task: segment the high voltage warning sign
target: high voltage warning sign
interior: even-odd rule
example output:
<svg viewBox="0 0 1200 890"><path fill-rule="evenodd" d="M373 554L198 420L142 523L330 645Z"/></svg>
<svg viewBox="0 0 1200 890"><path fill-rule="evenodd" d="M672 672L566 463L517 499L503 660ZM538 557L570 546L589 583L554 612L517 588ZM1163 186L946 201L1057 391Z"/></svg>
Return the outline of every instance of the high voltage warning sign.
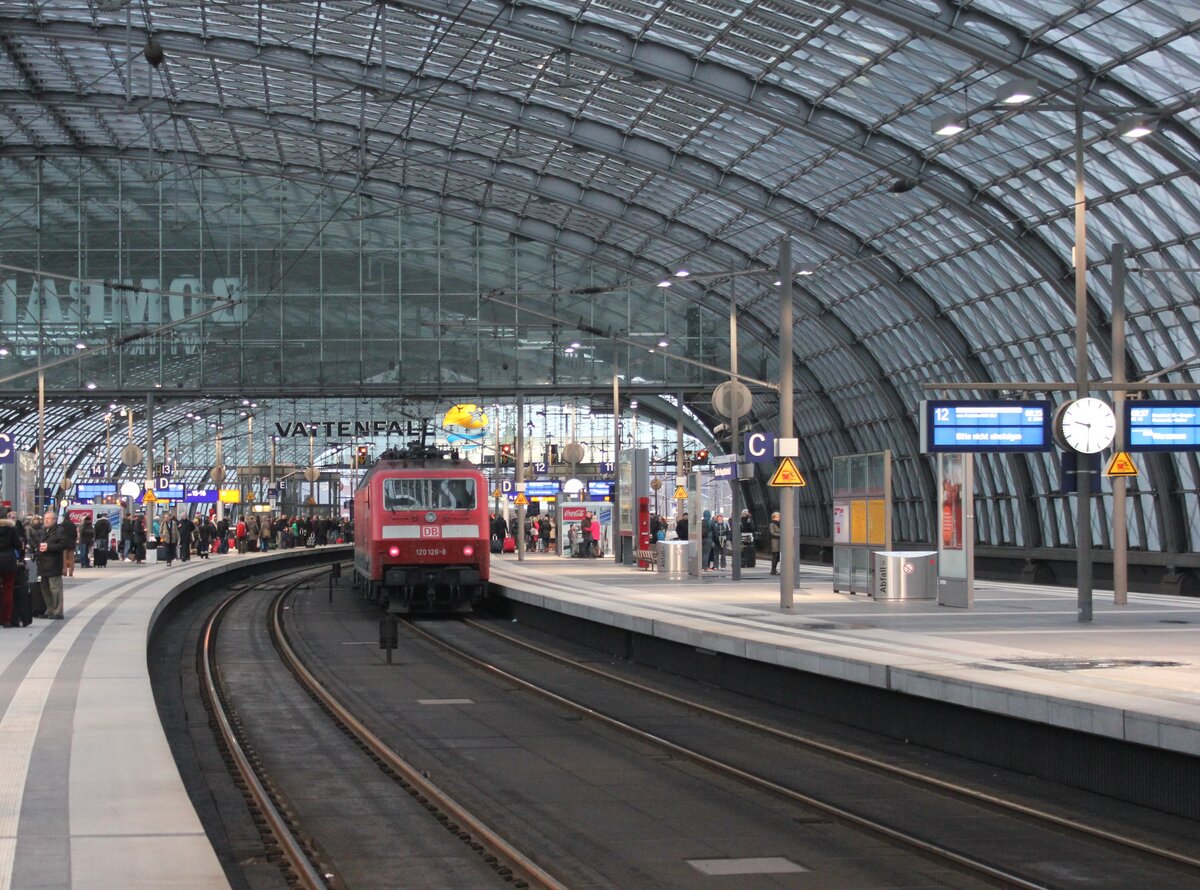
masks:
<svg viewBox="0 0 1200 890"><path fill-rule="evenodd" d="M806 487L806 481L790 457L785 456L767 484L773 487Z"/></svg>
<svg viewBox="0 0 1200 890"><path fill-rule="evenodd" d="M1116 452L1111 458L1104 474L1109 477L1134 477L1138 476L1138 471L1127 452Z"/></svg>
<svg viewBox="0 0 1200 890"><path fill-rule="evenodd" d="M514 500L515 505L520 506L524 506L528 505L529 501L524 492L519 492L516 496Z"/></svg>
<svg viewBox="0 0 1200 890"><path fill-rule="evenodd" d="M676 487L673 497L673 499L680 500L686 500L688 497L687 489L681 485Z"/></svg>

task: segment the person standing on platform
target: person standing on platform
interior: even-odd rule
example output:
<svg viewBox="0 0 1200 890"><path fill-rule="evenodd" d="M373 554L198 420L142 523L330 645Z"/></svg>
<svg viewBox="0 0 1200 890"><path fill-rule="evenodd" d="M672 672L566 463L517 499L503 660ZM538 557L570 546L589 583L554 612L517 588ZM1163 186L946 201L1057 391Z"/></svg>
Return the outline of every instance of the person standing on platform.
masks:
<svg viewBox="0 0 1200 890"><path fill-rule="evenodd" d="M134 528L135 524L132 516L127 515L122 519L120 528L121 540L121 554L124 561L130 561L132 558L132 552L134 549Z"/></svg>
<svg viewBox="0 0 1200 890"><path fill-rule="evenodd" d="M689 534L689 516L685 511L680 518L676 521L675 528L677 539L683 541L687 541Z"/></svg>
<svg viewBox="0 0 1200 890"><path fill-rule="evenodd" d="M160 524L158 540L160 545L166 547L166 562L169 567L176 557L180 541L180 533L179 524L173 512L168 512Z"/></svg>
<svg viewBox="0 0 1200 890"><path fill-rule="evenodd" d="M235 540L237 553L242 554L246 553L247 547L247 537L248 529L247 524L244 518L240 518L237 522L235 528Z"/></svg>
<svg viewBox="0 0 1200 890"><path fill-rule="evenodd" d="M70 547L62 554L63 570L60 576L73 577L75 565L75 554L78 543L78 528L70 518L69 513L64 515L63 519L59 526L68 537Z"/></svg>
<svg viewBox="0 0 1200 890"><path fill-rule="evenodd" d="M192 542L195 535L196 528L195 524L191 518L185 515L178 523L179 542L180 546L179 553L179 557L182 562L190 561Z"/></svg>
<svg viewBox="0 0 1200 890"><path fill-rule="evenodd" d="M246 525L246 552L257 552L259 547L260 528L259 524L259 520L257 516L251 515Z"/></svg>
<svg viewBox="0 0 1200 890"><path fill-rule="evenodd" d="M592 541L592 555L598 559L602 554L601 547L601 527L597 512L592 512L590 519L590 524L589 528Z"/></svg>
<svg viewBox="0 0 1200 890"><path fill-rule="evenodd" d="M703 570L708 571L715 569L714 528L711 510L704 510L702 515L701 528L701 557Z"/></svg>
<svg viewBox="0 0 1200 890"><path fill-rule="evenodd" d="M0 627L14 626L14 585L17 575L18 560L23 559L24 545L21 534L12 512L7 510L6 516L0 520Z"/></svg>
<svg viewBox="0 0 1200 890"><path fill-rule="evenodd" d="M586 513L580 524L580 528L582 544L582 552L578 555L586 557L592 556L593 551L592 547L591 520L591 513Z"/></svg>
<svg viewBox="0 0 1200 890"><path fill-rule="evenodd" d="M778 568L780 557L780 521L781 517L779 512L774 512L771 516L769 527L770 550L771 556L771 567L769 575L778 575Z"/></svg>
<svg viewBox="0 0 1200 890"><path fill-rule="evenodd" d="M197 553L200 558L205 559L209 559L209 553L213 545L216 529L210 518L202 515L198 517L197 528Z"/></svg>
<svg viewBox="0 0 1200 890"><path fill-rule="evenodd" d="M714 545L715 549L714 562L720 568L724 570L727 566L727 546L731 539L730 525L724 519L723 514L718 513L714 518Z"/></svg>
<svg viewBox="0 0 1200 890"><path fill-rule="evenodd" d="M50 619L64 619L63 584L64 556L73 549L72 534L64 525L58 525L55 511L47 511L43 517L44 536L39 545L37 558L41 589L45 605L44 617Z"/></svg>
<svg viewBox="0 0 1200 890"><path fill-rule="evenodd" d="M96 532L91 515L87 515L78 530L79 540L77 548L77 554L79 563L82 568L91 568L91 554L96 538Z"/></svg>

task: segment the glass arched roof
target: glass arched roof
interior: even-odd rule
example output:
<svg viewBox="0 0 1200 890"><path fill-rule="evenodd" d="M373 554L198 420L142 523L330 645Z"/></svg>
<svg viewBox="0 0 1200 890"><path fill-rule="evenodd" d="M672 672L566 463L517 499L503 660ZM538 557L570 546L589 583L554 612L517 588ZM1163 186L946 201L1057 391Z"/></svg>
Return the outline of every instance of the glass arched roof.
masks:
<svg viewBox="0 0 1200 890"><path fill-rule="evenodd" d="M710 369L729 364L729 300L738 305L741 371L759 380L777 379L777 292L770 276L705 281L702 274L773 267L782 236L813 274L795 282L797 428L813 468L828 467L835 454L891 448L898 459L897 487L909 500L899 538L928 537L934 482L918 451L916 405L929 384L1073 379L1074 118L1070 105L1083 93L1092 379L1110 375L1111 244L1124 243L1132 270L1126 285L1128 376L1194 383L1200 219L1199 8L1181 0L1108 0L1080 5L1028 0L891 0L647 3L634 0L503 2L152 2L148 0L1 0L0 259L14 295L4 330L15 351L4 367L35 365L56 338L125 336L153 318L112 309L28 317L31 273L169 285L188 272L209 292L218 278L245 288L248 313L84 358L51 376L53 388L82 397L85 378L111 393L160 385L180 399L239 394L252 384L271 396L337 397L373 385L433 399L448 388L601 387L617 367L665 392L685 391L700 412L717 375L643 350L638 339L663 337ZM990 460L978 483L992 543L1070 545L1075 535L1049 457ZM1200 536L1194 457L1155 458L1135 498L1134 546L1181 553ZM826 535L828 491L819 483L806 491L805 533ZM1020 78L1034 81L1037 100L1019 108L990 105L995 90ZM1156 126L1136 142L1115 135L1131 108ZM935 118L969 112L964 131L947 139L931 133ZM755 423L770 427L772 393L762 389ZM653 285L681 267L693 273L666 290ZM142 54L149 41L163 52L156 68ZM583 337L578 353L564 355L564 341ZM1102 510L1093 537L1106 543ZM28 394L28 378L3 385Z"/></svg>

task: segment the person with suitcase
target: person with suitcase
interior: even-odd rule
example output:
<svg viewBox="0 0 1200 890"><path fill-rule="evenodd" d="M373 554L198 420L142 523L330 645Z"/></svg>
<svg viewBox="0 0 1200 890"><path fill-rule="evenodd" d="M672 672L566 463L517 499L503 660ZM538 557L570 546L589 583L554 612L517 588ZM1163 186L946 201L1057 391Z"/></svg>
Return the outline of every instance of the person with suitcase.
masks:
<svg viewBox="0 0 1200 890"><path fill-rule="evenodd" d="M38 546L38 569L41 580L41 590L45 605L45 617L49 619L64 619L63 586L64 555L74 549L74 534L63 525L58 525L56 514L52 511L47 511L43 518L44 538Z"/></svg>
<svg viewBox="0 0 1200 890"><path fill-rule="evenodd" d="M106 516L102 515L96 520L94 528L95 531L93 557L94 564L98 567L105 567L110 556L109 551L110 546L109 542L112 530L110 521Z"/></svg>
<svg viewBox="0 0 1200 890"><path fill-rule="evenodd" d="M17 581L17 573L18 561L23 566L23 542L13 513L9 510L4 518L0 519L0 626L12 626L14 618L14 588Z"/></svg>

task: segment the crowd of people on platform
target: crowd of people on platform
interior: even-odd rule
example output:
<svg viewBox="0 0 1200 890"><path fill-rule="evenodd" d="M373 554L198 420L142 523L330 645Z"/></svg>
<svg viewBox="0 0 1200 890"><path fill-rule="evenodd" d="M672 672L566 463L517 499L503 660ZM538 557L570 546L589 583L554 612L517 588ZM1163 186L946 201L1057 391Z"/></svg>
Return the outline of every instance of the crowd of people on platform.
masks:
<svg viewBox="0 0 1200 890"><path fill-rule="evenodd" d="M73 577L77 568L104 568L110 560L141 564L147 561L147 546L153 547L157 561L167 565L197 557L207 560L212 552L225 553L234 548L238 554L301 546L310 547L352 540L352 525L339 518L253 514L232 520L203 514L194 516L168 511L148 523L145 514L126 515L115 530L107 517L86 515L80 524L53 510L19 519L14 511L0 509L0 627L26 626L30 621L16 607L29 587L32 618L63 619L63 577Z"/></svg>
<svg viewBox="0 0 1200 890"><path fill-rule="evenodd" d="M758 531L750 511L745 508L736 523L722 514L704 510L699 527L703 570L710 571L727 568L734 546L756 548ZM602 557L601 525L597 513L588 511L583 518L567 524L564 552L573 556ZM557 548L558 529L554 519L546 514L526 516L524 522L524 538L526 549L531 552L551 552ZM489 518L492 552L511 552L516 546L513 525L516 521L493 512ZM780 551L780 513L771 513L767 534L771 563L770 574L777 575ZM652 541L666 540L672 525L667 517L655 513L650 518L649 532ZM674 539L688 541L692 530L686 510L674 522Z"/></svg>

